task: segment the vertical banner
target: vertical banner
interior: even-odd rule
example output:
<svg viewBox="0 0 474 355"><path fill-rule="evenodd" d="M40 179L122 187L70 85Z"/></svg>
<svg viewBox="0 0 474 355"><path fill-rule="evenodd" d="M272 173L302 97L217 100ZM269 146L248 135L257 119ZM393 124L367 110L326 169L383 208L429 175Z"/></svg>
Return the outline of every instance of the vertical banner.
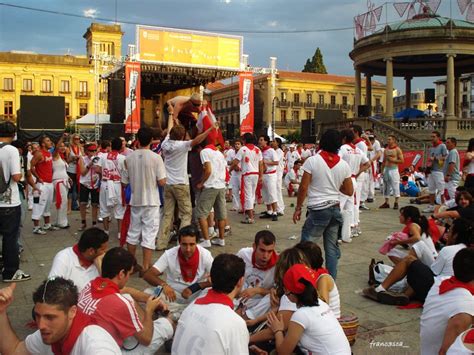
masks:
<svg viewBox="0 0 474 355"><path fill-rule="evenodd" d="M125 68L125 88L126 92L125 109L126 116L125 125L125 132L129 134L133 134L137 133L140 126L140 105L141 97L140 93L141 79L141 70L140 63L136 62L127 62Z"/></svg>
<svg viewBox="0 0 474 355"><path fill-rule="evenodd" d="M240 134L242 135L245 133L254 133L254 98L253 77L251 72L244 72L239 75L239 89L240 111Z"/></svg>

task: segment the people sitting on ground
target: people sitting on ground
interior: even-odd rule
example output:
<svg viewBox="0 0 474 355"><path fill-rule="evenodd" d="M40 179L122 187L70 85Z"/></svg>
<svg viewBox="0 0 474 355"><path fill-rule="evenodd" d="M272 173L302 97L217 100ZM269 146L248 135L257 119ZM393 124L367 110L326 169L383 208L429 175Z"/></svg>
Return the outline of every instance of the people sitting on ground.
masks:
<svg viewBox="0 0 474 355"><path fill-rule="evenodd" d="M107 330L117 343L126 350L133 350L133 354L154 354L162 344L173 336L173 321L168 318L159 318L153 322L154 310L167 310L161 298L154 298L143 292L130 288L125 288L136 262L134 256L123 248L117 247L109 250L103 258L101 276L94 279L84 288L79 297L78 306L85 314L90 315L97 324ZM145 309L141 308L136 302L145 302Z"/></svg>
<svg viewBox="0 0 474 355"><path fill-rule="evenodd" d="M288 196L291 197L296 196L299 188L304 171L301 168L302 164L303 164L302 160L298 160L294 162L293 168L289 170L284 179L284 184L288 192Z"/></svg>
<svg viewBox="0 0 474 355"><path fill-rule="evenodd" d="M79 293L92 280L99 276L102 258L107 250L109 237L103 230L96 227L92 227L83 232L78 242L74 246L66 248L58 252L54 258L52 266L48 277L62 277L71 281L77 286Z"/></svg>
<svg viewBox="0 0 474 355"><path fill-rule="evenodd" d="M6 311L12 303L16 284L12 283L7 287L0 290L0 326L2 333L0 340L0 354L69 354L73 355L90 354L121 354L120 348L109 333L100 326L95 324L91 318L80 311L77 306L78 296L77 288L72 281L58 277L46 280L33 293L34 310L33 310L38 330L32 334L28 335L24 341L20 341L12 328Z"/></svg>
<svg viewBox="0 0 474 355"><path fill-rule="evenodd" d="M162 286L164 297L172 311L181 311L195 299L199 296L202 290L210 286L208 278L211 268L213 259L211 253L206 249L198 245L199 230L193 225L189 225L180 229L178 233L178 241L179 245L165 251L155 264L147 270L143 279L153 286ZM159 277L166 272L166 281Z"/></svg>
<svg viewBox="0 0 474 355"><path fill-rule="evenodd" d="M454 276L446 278L438 278L428 294L420 320L420 333L421 355L445 354L449 348L460 334L472 327L472 322L474 315L474 248L464 248L457 253L453 261Z"/></svg>
<svg viewBox="0 0 474 355"><path fill-rule="evenodd" d="M276 242L276 237L270 230L262 230L256 233L252 247L240 249L237 255L245 261L245 276L242 291L238 296L238 300L239 304L237 312L245 319L254 319L267 312L270 307L270 297L268 296L273 285L274 280L275 266L278 260L278 255L275 250Z"/></svg>
<svg viewBox="0 0 474 355"><path fill-rule="evenodd" d="M446 353L448 355L472 355L474 352L474 328L465 331L461 333L451 345Z"/></svg>
<svg viewBox="0 0 474 355"><path fill-rule="evenodd" d="M351 354L350 346L342 328L337 319L327 304L318 298L318 294L316 290L317 273L306 265L298 264L291 267L285 274L283 280L286 295L290 301L296 304L297 309L291 317L287 332L284 331L284 324L281 316L277 317L273 311L269 313L267 323L274 333L276 349L278 354L291 354L297 345L304 352L310 353L345 354Z"/></svg>
<svg viewBox="0 0 474 355"><path fill-rule="evenodd" d="M433 217L437 219L443 219L448 218L453 219L464 218L470 220L474 219L474 204L471 203L473 199L470 193L466 191L464 191L456 195L456 207L442 211L437 212L433 213Z"/></svg>
<svg viewBox="0 0 474 355"><path fill-rule="evenodd" d="M234 300L241 292L244 282L245 264L241 258L231 254L219 254L213 262L211 270L212 288L204 297L199 298L185 309L178 322L171 353L176 355L187 354L191 353L191 349L196 350L203 354L222 354L235 355L248 354L249 334L243 319L234 312Z"/></svg>
<svg viewBox="0 0 474 355"><path fill-rule="evenodd" d="M400 191L402 196L415 197L421 196L421 192L419 188L414 181L409 181L409 177L404 175L401 179L400 186Z"/></svg>

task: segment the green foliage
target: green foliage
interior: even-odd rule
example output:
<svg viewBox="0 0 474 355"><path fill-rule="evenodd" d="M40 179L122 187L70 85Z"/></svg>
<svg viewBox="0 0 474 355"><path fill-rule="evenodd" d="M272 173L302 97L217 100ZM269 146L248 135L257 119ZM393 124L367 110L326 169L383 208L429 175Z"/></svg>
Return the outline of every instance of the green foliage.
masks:
<svg viewBox="0 0 474 355"><path fill-rule="evenodd" d="M311 60L308 58L302 72L307 72L316 73L327 74L327 72L326 67L325 67L322 53L319 47L318 46Z"/></svg>
<svg viewBox="0 0 474 355"><path fill-rule="evenodd" d="M301 142L301 134L300 130L294 130L296 131L292 131L287 134L282 135L283 138L287 139L288 143L290 143L294 141Z"/></svg>

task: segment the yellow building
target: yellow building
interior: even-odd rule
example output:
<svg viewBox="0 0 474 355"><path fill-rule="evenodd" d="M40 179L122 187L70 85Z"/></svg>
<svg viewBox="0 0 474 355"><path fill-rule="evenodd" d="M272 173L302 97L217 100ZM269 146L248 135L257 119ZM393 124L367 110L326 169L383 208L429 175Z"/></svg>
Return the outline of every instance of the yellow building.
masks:
<svg viewBox="0 0 474 355"><path fill-rule="evenodd" d="M350 76L283 71L279 71L276 77L275 98L271 97L270 85L271 81L270 75L261 75L254 77L254 101L255 131L259 132L272 122L272 102L273 106L276 130L278 134L284 134L300 129L302 120L315 118L315 109L341 110L344 118L351 119L357 116L357 109L354 105L355 95L355 86L354 77ZM238 80L234 78L234 82L217 89L211 91L210 98L216 117L223 123L225 129L227 124L233 124L235 129L239 127L239 85ZM371 113L375 115L382 115L384 110L382 104L385 100L385 85L372 81L372 101ZM362 102L367 102L365 94L367 90L363 90Z"/></svg>
<svg viewBox="0 0 474 355"><path fill-rule="evenodd" d="M99 92L96 96L95 87L95 80L99 78L100 74L109 70L113 59L121 57L121 42L123 34L119 25L109 25L92 23L83 36L86 40L86 55L81 56L40 54L18 51L0 52L0 103L1 107L0 118L16 121L16 113L20 106L20 95L65 96L65 118L67 123L88 113L95 113L95 100L98 99L99 113L107 113L107 89L104 81L98 82ZM91 57L95 54L99 59L96 66L98 73L94 72L94 61Z"/></svg>

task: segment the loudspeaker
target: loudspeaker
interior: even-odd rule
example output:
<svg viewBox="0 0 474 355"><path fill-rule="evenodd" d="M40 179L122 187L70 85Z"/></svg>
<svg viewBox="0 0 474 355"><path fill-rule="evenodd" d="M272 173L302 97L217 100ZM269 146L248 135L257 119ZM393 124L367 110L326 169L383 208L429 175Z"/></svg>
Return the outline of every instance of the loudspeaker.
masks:
<svg viewBox="0 0 474 355"><path fill-rule="evenodd" d="M235 138L235 125L232 123L227 123L226 128L226 139L230 140Z"/></svg>
<svg viewBox="0 0 474 355"><path fill-rule="evenodd" d="M301 143L306 144L312 144L316 143L316 120L314 119L307 119L301 121Z"/></svg>
<svg viewBox="0 0 474 355"><path fill-rule="evenodd" d="M435 101L435 89L429 88L428 88L424 90L424 103L434 103Z"/></svg>
<svg viewBox="0 0 474 355"><path fill-rule="evenodd" d="M123 123L125 118L125 80L121 79L110 79L108 82L108 97L110 120L111 123Z"/></svg>
<svg viewBox="0 0 474 355"><path fill-rule="evenodd" d="M38 96L20 95L20 106L18 124L18 130L34 130L57 131L63 131L65 128L65 101L63 96Z"/></svg>
<svg viewBox="0 0 474 355"><path fill-rule="evenodd" d="M358 111L357 109L358 117L369 117L370 115L370 109L368 105L358 105Z"/></svg>
<svg viewBox="0 0 474 355"><path fill-rule="evenodd" d="M101 139L111 140L117 137L125 136L125 128L123 123L111 123L109 124L102 124L101 127Z"/></svg>

